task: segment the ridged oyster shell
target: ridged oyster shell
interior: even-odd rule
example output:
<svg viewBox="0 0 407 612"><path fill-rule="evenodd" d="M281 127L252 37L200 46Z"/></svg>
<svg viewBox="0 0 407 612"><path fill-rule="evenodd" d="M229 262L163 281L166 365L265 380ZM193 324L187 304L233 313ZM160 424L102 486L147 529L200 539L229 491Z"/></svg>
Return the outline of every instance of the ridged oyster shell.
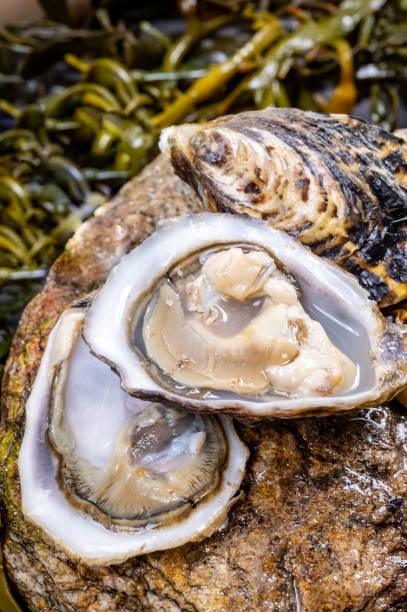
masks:
<svg viewBox="0 0 407 612"><path fill-rule="evenodd" d="M316 253L341 265L357 276L360 283L382 307L407 298L407 158L406 129L393 134L381 128L345 115L325 115L293 109L270 108L260 111L247 112L220 118L205 124L175 126L163 131L160 148L170 156L176 172L194 187L203 201L210 209L249 214L266 221L273 227L287 231L307 245Z"/></svg>
<svg viewBox="0 0 407 612"><path fill-rule="evenodd" d="M92 351L107 362L120 374L123 386L130 394L151 399L158 398L183 405L194 410L212 412L224 412L244 418L256 419L277 417L288 418L318 414L326 414L375 405L395 395L407 383L407 343L404 328L386 321L364 290L351 275L317 256L285 233L271 228L267 223L247 217L223 214L203 213L167 222L142 244L126 256L113 271L91 306L84 328L84 336ZM261 248L275 256L298 284L302 292L302 303L306 311L322 324L334 344L357 365L358 377L353 387L340 393L319 397L282 397L277 395L249 398L235 393L219 391L209 388L191 388L174 381L153 364L136 338L146 310L146 305L158 281L167 275L173 266L192 254L210 248L243 243ZM191 340L185 336L186 344Z"/></svg>

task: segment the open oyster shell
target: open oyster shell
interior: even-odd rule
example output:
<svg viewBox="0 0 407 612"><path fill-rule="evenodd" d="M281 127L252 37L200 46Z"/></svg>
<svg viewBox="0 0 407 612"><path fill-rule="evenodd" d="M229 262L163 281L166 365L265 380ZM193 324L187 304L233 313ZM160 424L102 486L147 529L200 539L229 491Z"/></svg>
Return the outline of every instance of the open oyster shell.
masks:
<svg viewBox="0 0 407 612"><path fill-rule="evenodd" d="M271 229L266 223L247 217L202 213L167 222L141 245L122 259L94 300L84 326L84 336L92 351L107 362L120 374L123 387L131 394L149 399L160 398L199 411L224 412L252 419L276 417L293 418L302 415L325 414L375 405L395 395L407 383L407 342L404 329L385 320L366 292L350 274L314 255L311 251L283 232ZM203 260L202 271L216 253L239 251L269 257L278 273L273 282L291 281L291 296L295 294L297 313L301 307L306 312L292 335L291 318L282 322L283 340L296 335L303 323L310 338L314 323L327 337L333 349L321 349L326 364L317 364L322 373L330 369L336 349L350 368L350 378L345 385L323 385L319 392L275 387L247 389L252 384L225 386L208 380L207 384L178 376L194 351L196 324L190 320L201 312L187 313L184 329L171 313L177 291L173 278L188 276L192 302L200 294L201 272L195 272L190 279L188 265L197 266ZM254 284L248 297L263 300L240 326L237 334L228 331L229 336L236 335L238 346L244 346L243 358L237 379L254 362L253 372L266 370L269 364L255 363L260 352L246 354L247 338L257 334L259 322L270 302L284 303L275 284L269 296L263 297L264 275L269 273L269 265L261 270L262 286ZM281 380L301 355L299 379L306 385L314 373L304 352L319 346L306 346L301 350L301 333L293 356L280 351L277 358L288 363L276 363ZM214 379L223 379L219 372L233 350L219 354L230 341L220 336L213 343L204 360L215 362ZM257 346L267 341L269 352L282 338L278 331L270 336L270 322L264 327L265 339L256 335ZM151 346L161 342L165 349L161 354L173 352L176 363L170 368ZM153 331L152 314L160 297L163 317ZM179 358L179 353L171 345L171 327L176 345L185 345L185 360ZM184 303L185 297L180 295L178 310L201 309ZM239 313L247 317L246 306L238 306ZM238 302L236 289L226 289ZM175 288L175 294L161 294ZM225 266L226 277L232 268Z"/></svg>
<svg viewBox="0 0 407 612"><path fill-rule="evenodd" d="M204 124L174 126L163 131L160 146L171 159L177 173L194 187L206 206L213 210L246 213L266 221L273 227L287 231L307 245L316 253L337 263L356 275L360 283L382 307L407 298L407 182L405 169L407 162L406 129L393 134L379 127L346 115L325 115L293 109L268 108L263 110L222 117Z"/></svg>
<svg viewBox="0 0 407 612"><path fill-rule="evenodd" d="M90 354L80 334L87 308L71 307L63 313L50 336L27 406L27 423L19 457L23 512L71 554L93 564L117 562L143 553L172 548L210 535L225 522L229 508L234 503L244 472L248 451L236 434L229 418L200 415L145 402L130 396L121 389L118 378L107 365Z"/></svg>
<svg viewBox="0 0 407 612"><path fill-rule="evenodd" d="M396 403L329 418L266 422L260 427L239 426L239 432L251 449L244 496L231 511L227 529L206 540L170 550L137 557L116 565L94 566L65 553L60 546L22 514L17 458L26 425L25 408L49 333L60 313L74 300L103 283L109 271L127 250L145 238L159 217L199 210L199 203L186 184L172 174L168 163L160 157L83 227L54 266L44 291L27 307L14 342L3 385L0 456L3 562L24 607L30 610L70 610L92 612L104 608L110 612L159 609L207 610L270 610L296 610L296 602L311 610L319 610L322 602L334 602L339 609L354 612L364 607L387 609L403 606L405 595L404 557L397 552L406 549L407 505L400 503L406 495L406 413Z"/></svg>

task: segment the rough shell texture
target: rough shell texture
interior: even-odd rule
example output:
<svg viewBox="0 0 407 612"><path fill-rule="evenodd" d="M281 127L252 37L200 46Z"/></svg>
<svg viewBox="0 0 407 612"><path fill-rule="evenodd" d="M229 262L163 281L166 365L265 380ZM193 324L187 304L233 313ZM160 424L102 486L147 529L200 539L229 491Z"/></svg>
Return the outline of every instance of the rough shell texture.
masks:
<svg viewBox="0 0 407 612"><path fill-rule="evenodd" d="M285 230L312 248L316 253L339 263L355 274L376 301L384 307L407 297L407 148L404 129L396 136L378 127L344 115L324 115L292 109L269 109L224 117L203 125L188 125L167 129L162 140L162 147L168 152L179 175L191 183L208 206L222 211L243 212L265 219L274 227Z"/></svg>
<svg viewBox="0 0 407 612"><path fill-rule="evenodd" d="M21 514L17 457L24 426L24 406L49 333L61 311L79 295L99 285L120 256L150 232L160 216L199 210L199 202L181 182L170 175L169 164L159 158L98 215L85 225L53 269L44 292L28 306L15 340L4 383L4 396L0 451L4 549L7 569L30 610L80 612L128 612L141 611L226 612L234 610L256 612L325 612L388 611L401 612L407 608L407 529L406 416L395 404L338 418L309 419L261 426L255 429L239 428L251 450L251 458L244 488L247 495L232 509L228 529L206 541L162 553L155 553L117 565L96 568L72 560L45 538L41 532L25 522Z"/></svg>
<svg viewBox="0 0 407 612"><path fill-rule="evenodd" d="M386 310L386 315L388 319L394 322L401 324L407 325L407 300L399 303L387 309Z"/></svg>

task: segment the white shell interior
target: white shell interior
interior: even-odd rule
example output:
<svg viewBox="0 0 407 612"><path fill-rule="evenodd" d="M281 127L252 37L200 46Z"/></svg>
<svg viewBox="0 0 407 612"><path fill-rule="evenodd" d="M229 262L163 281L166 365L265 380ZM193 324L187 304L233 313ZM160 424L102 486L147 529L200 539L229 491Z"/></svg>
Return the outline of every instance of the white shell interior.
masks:
<svg viewBox="0 0 407 612"><path fill-rule="evenodd" d="M65 415L72 431L73 437L76 443L75 454L84 457L93 465L102 468L107 464L114 452L116 434L139 413L145 408L146 402L129 395L121 388L118 378L103 361L95 358L90 354L89 349L80 335L72 353L65 391Z"/></svg>
<svg viewBox="0 0 407 612"><path fill-rule="evenodd" d="M202 408L209 401L212 409L241 407L258 416L266 416L273 412L278 417L279 408L283 403L285 412L291 410L295 413L332 404L343 408L363 402L375 386L375 374L368 354L383 326L374 305L369 299L367 293L350 274L316 256L308 249L282 231L272 229L267 223L248 217L224 214L201 213L167 221L148 239L122 259L96 297L88 314L84 329L84 335L93 352L112 364L121 376L123 386L131 393L147 396L156 394L174 401L187 397L188 406ZM135 350L130 328L135 305L142 295L150 295L157 280L183 258L205 247L238 242L252 243L271 251L297 280L302 292L302 302L307 312L322 324L329 337L338 348L351 358L357 366L358 374L354 385L343 393L326 397L290 399L274 396L250 399L232 393L206 390L202 394L196 389L190 389L176 383L170 388L162 385L150 374L145 357Z"/></svg>
<svg viewBox="0 0 407 612"><path fill-rule="evenodd" d="M248 454L247 449L237 436L230 419L221 416L222 422L229 446L229 457L223 473L222 484L217 491L206 500L202 500L190 514L168 526L150 526L125 532L110 531L87 515L81 513L70 504L61 491L57 483L57 460L50 449L46 438L51 382L54 367L69 356L72 346L72 339L84 319L84 310L70 309L63 314L50 335L32 391L26 405L26 428L18 460L22 497L22 507L25 515L46 531L49 536L72 554L89 563L102 564L117 562L136 555L175 547L211 534L224 519L227 510L241 483ZM81 402L68 403L67 415L77 442L76 454L84 453L91 460L103 465L113 452L111 442L116 432L140 410L145 403L129 396L120 387L119 379L106 364L92 356L83 341L79 340L74 350L75 360L68 385L74 385Z"/></svg>

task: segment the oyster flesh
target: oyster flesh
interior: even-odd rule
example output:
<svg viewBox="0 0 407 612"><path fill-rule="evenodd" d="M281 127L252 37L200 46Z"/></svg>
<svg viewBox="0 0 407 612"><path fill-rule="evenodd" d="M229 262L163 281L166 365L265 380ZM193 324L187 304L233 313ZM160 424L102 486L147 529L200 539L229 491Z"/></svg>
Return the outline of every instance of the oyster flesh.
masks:
<svg viewBox="0 0 407 612"><path fill-rule="evenodd" d="M63 313L50 336L39 371L27 404L27 425L19 456L19 468L24 515L42 528L72 554L92 563L112 563L143 553L170 548L210 535L225 522L228 510L235 500L244 472L248 451L237 436L229 419L198 415L182 410L144 402L128 395L121 389L118 378L106 364L92 356L80 335L87 308L78 306L70 308ZM53 452L48 449L48 439Z"/></svg>
<svg viewBox="0 0 407 612"><path fill-rule="evenodd" d="M395 135L381 128L345 115L324 115L293 109L270 108L220 118L205 124L174 126L163 131L160 148L170 156L177 173L194 187L209 209L249 214L266 221L273 227L284 230L297 237L319 255L338 263L357 276L360 283L382 307L407 298L407 148L404 129Z"/></svg>
<svg viewBox="0 0 407 612"><path fill-rule="evenodd" d="M364 290L351 275L317 256L285 233L271 228L267 223L248 217L210 213L203 213L169 221L144 242L121 260L93 301L84 325L84 337L93 353L103 359L120 374L123 386L130 394L151 399L165 399L195 410L225 412L246 418L295 417L300 415L323 414L376 404L395 395L407 383L407 341L401 327L386 320Z"/></svg>

